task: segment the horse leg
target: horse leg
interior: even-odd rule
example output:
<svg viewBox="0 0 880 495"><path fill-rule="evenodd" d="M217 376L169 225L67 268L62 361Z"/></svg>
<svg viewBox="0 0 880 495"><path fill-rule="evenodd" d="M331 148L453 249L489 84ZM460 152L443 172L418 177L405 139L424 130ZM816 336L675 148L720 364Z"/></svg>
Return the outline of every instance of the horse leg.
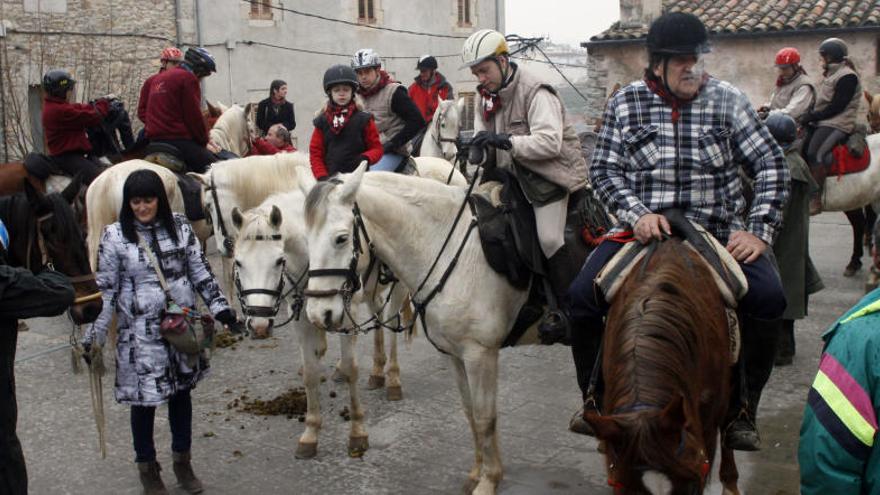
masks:
<svg viewBox="0 0 880 495"><path fill-rule="evenodd" d="M391 332L390 337L390 358L387 372L388 384L386 391L386 398L390 401L398 401L403 399L401 380L400 382L400 369L398 361L398 332Z"/></svg>
<svg viewBox="0 0 880 495"><path fill-rule="evenodd" d="M864 207L864 213L866 221L865 225L864 244L870 255L873 245L873 231L877 218L877 214L873 208L873 206L869 204Z"/></svg>
<svg viewBox="0 0 880 495"><path fill-rule="evenodd" d="M722 495L740 495L737 485L737 481L739 476L735 461L733 450L722 446L721 453L721 461L719 474L723 487Z"/></svg>
<svg viewBox="0 0 880 495"><path fill-rule="evenodd" d="M863 241L865 230L865 219L864 212L862 208L851 210L845 212L847 218L853 229L853 249L851 258L843 273L847 277L854 276L857 271L862 267L861 258L863 255Z"/></svg>
<svg viewBox="0 0 880 495"><path fill-rule="evenodd" d="M320 376L320 362L327 349L326 336L325 332L316 328L309 324L301 325L299 334L303 367L303 380L306 391L307 401L307 410L305 420L306 427L299 439L295 455L298 459L307 459L314 458L317 453L318 434L322 425L319 394Z"/></svg>
<svg viewBox="0 0 880 495"><path fill-rule="evenodd" d="M503 476L503 471L497 439L497 401L498 349L482 349L477 355L470 358L464 363L470 388L473 407L473 424L477 447L483 454L483 464L479 481L473 493L477 495L491 495L496 493L497 487Z"/></svg>
<svg viewBox="0 0 880 495"><path fill-rule="evenodd" d="M473 491L479 481L480 477L483 460L483 454L478 441L477 436L473 413L473 404L471 391L468 382L466 369L463 361L459 358L454 356L449 356L454 369L456 378L456 383L459 389L463 408L473 436L475 455L475 460L474 465L470 471L466 482L463 488L464 493L469 494Z"/></svg>
<svg viewBox="0 0 880 495"><path fill-rule="evenodd" d="M385 382L384 367L387 361L384 346L384 329L378 328L373 331L374 342L373 357L373 365L367 386L367 390L373 390L381 388L385 386Z"/></svg>
<svg viewBox="0 0 880 495"><path fill-rule="evenodd" d="M356 344L356 336L340 336L341 350L341 355L340 369L346 378L349 386L351 427L349 441L348 452L350 457L361 457L369 447L368 436L364 424L364 410L361 404L357 385L358 373L355 354Z"/></svg>

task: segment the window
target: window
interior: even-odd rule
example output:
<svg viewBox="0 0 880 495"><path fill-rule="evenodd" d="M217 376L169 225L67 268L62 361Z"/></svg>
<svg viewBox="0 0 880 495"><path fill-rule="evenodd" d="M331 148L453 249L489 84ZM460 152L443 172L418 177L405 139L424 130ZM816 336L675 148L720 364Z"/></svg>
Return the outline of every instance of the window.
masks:
<svg viewBox="0 0 880 495"><path fill-rule="evenodd" d="M271 0L251 0L250 3L249 19L268 20L273 20L273 12L271 4Z"/></svg>
<svg viewBox="0 0 880 495"><path fill-rule="evenodd" d="M464 98L465 104L463 113L460 117L461 127L461 131L472 131L474 127L475 111L477 102L476 100L476 92L463 92L459 92L459 98Z"/></svg>
<svg viewBox="0 0 880 495"><path fill-rule="evenodd" d="M462 27L467 27L471 26L471 0L457 0L457 11L458 25Z"/></svg>
<svg viewBox="0 0 880 495"><path fill-rule="evenodd" d="M375 8L375 0L358 0L358 21L365 23L376 23Z"/></svg>

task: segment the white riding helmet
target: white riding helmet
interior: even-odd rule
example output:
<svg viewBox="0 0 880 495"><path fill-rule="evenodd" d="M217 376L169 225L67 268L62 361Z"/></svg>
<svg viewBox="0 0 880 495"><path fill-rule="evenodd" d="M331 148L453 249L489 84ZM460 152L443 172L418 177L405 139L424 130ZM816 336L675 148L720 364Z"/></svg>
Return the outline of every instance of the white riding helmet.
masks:
<svg viewBox="0 0 880 495"><path fill-rule="evenodd" d="M355 70L369 68L377 68L381 67L382 63L381 59L377 53L371 48L365 48L357 51L351 60L351 68Z"/></svg>
<svg viewBox="0 0 880 495"><path fill-rule="evenodd" d="M497 31L489 29L483 29L472 34L465 42L462 49L462 59L463 63L461 69L471 67L491 58L496 57L500 55L509 53L509 48L504 35Z"/></svg>

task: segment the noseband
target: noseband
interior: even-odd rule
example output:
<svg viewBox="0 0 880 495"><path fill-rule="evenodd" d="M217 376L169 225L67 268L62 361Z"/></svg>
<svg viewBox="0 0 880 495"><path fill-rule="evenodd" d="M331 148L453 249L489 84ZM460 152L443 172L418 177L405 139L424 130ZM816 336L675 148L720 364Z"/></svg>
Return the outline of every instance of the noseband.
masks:
<svg viewBox="0 0 880 495"><path fill-rule="evenodd" d="M281 272L278 283L274 289L263 288L243 289L241 283L237 267L233 270L234 281L243 314L248 317L273 318L277 315L282 301L288 297L292 297L293 301L291 305L290 317L282 323L278 324L275 328L283 326L292 320L299 320L304 303L304 297L300 287L308 272L305 271L296 278L292 277L286 269L286 260L282 258ZM246 297L255 294L264 294L275 298L274 306L251 306L246 303ZM244 238L245 240L264 241L282 241L281 233L271 235L257 235ZM285 281L291 284L290 290L284 293Z"/></svg>
<svg viewBox="0 0 880 495"><path fill-rule="evenodd" d="M36 218L35 232L30 232L28 238L26 261L27 268L31 270L31 257L35 238L41 259L41 266L45 266L50 270L55 271L54 262L46 246L45 240L41 230L42 223L53 217L55 213L49 213ZM78 305L100 299L103 296L101 290L84 296L76 297L72 305ZM88 274L68 277L71 283L75 287L79 284L95 281L95 273L91 272Z"/></svg>
<svg viewBox="0 0 880 495"><path fill-rule="evenodd" d="M232 257L234 250L234 243L229 234L222 215L219 203L219 198L217 192L217 188L213 176L213 170L209 173L210 179L210 183L207 189L211 194L214 208L216 214L218 225L222 239L222 244L226 251L226 257Z"/></svg>

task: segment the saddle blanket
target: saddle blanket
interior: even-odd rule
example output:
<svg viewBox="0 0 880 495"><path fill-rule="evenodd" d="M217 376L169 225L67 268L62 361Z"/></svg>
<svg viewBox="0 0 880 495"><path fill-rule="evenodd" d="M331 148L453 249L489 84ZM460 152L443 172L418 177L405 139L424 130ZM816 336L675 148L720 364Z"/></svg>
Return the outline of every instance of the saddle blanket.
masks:
<svg viewBox="0 0 880 495"><path fill-rule="evenodd" d="M745 295L748 289L748 284L744 274L739 264L718 240L697 223L690 222L697 233L720 261L720 266L716 267L714 263L709 261L698 245L701 240L686 238L683 244L694 250L709 269L726 305L731 308L736 308L739 299ZM649 245L644 245L636 241L627 243L606 265L599 273L595 281L608 303L612 302L618 291L628 276L648 252Z"/></svg>
<svg viewBox="0 0 880 495"><path fill-rule="evenodd" d="M841 176L847 174L861 172L868 168L871 160L870 149L866 146L863 153L859 156L855 155L851 150L849 146L845 144L841 144L836 146L832 149L833 163L828 172L829 176Z"/></svg>

